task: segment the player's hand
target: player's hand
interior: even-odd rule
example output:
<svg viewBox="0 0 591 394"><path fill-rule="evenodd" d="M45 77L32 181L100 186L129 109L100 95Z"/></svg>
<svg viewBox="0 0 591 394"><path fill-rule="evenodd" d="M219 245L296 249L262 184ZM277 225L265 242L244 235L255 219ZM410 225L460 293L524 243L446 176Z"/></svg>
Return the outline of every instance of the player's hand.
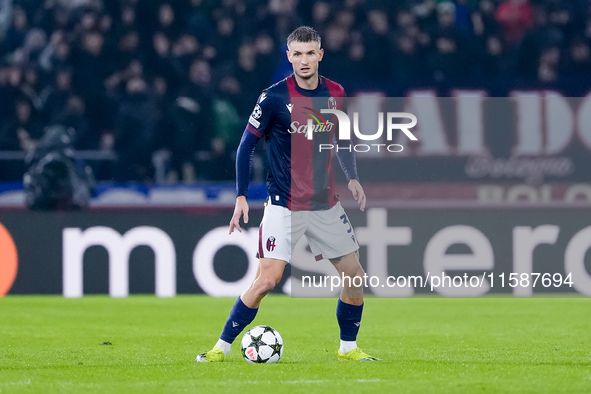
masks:
<svg viewBox="0 0 591 394"><path fill-rule="evenodd" d="M229 234L232 234L235 228L240 232L242 232L240 225L240 219L243 215L243 220L245 224L248 223L249 217L248 218L249 207L245 196L238 196L237 198L233 215L229 225Z"/></svg>
<svg viewBox="0 0 591 394"><path fill-rule="evenodd" d="M365 210L366 202L366 196L362 187L359 182L355 179L351 179L348 184L348 188L351 192L354 198L358 203L360 205L360 209L362 212Z"/></svg>

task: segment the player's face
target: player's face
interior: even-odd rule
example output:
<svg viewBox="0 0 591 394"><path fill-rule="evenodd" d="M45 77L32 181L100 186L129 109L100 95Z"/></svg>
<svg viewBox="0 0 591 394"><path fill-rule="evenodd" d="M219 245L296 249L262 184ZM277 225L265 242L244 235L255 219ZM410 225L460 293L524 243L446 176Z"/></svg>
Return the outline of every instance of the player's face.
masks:
<svg viewBox="0 0 591 394"><path fill-rule="evenodd" d="M320 47L318 41L306 42L293 41L289 45L287 53L289 62L292 64L294 72L299 78L308 79L318 75L318 64L322 59L324 51Z"/></svg>

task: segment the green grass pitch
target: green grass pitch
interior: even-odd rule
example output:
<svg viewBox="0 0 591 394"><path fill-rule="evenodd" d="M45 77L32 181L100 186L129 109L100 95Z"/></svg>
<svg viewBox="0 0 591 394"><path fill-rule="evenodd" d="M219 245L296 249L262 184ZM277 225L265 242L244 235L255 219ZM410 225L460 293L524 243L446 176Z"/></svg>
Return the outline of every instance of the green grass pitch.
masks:
<svg viewBox="0 0 591 394"><path fill-rule="evenodd" d="M295 299L285 296L270 295L265 301L253 325L264 324L276 328L284 337L285 349L281 362L273 365L251 365L242 360L238 339L227 362L216 364L198 364L193 362L197 353L207 350L215 343L234 299L199 296L181 296L170 299L159 299L153 296L135 296L124 299L112 299L105 296L89 296L74 300L57 297L8 296L0 300L0 393L132 393L213 392L258 393L274 392L329 393L397 392L474 393L488 392L505 393L591 393L591 298L499 298L453 299L439 298L367 299L358 344L369 353L383 359L379 362L340 362L336 360L338 337L334 299Z"/></svg>

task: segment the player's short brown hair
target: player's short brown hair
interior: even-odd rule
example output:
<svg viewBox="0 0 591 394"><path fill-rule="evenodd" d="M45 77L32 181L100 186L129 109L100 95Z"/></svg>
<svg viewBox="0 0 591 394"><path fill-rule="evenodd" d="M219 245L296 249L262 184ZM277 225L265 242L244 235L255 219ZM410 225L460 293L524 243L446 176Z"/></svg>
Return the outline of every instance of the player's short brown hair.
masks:
<svg viewBox="0 0 591 394"><path fill-rule="evenodd" d="M313 28L308 26L300 26L293 31L287 38L287 45L294 41L301 42L308 42L317 41L320 47L321 43L321 38L317 31Z"/></svg>

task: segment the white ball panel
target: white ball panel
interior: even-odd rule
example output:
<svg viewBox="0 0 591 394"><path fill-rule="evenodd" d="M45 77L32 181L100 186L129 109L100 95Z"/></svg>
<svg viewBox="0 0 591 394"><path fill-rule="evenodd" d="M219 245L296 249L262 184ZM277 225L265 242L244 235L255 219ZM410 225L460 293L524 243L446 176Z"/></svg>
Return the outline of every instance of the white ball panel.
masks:
<svg viewBox="0 0 591 394"><path fill-rule="evenodd" d="M279 353L274 355L266 362L269 363L277 363L279 361L280 357Z"/></svg>
<svg viewBox="0 0 591 394"><path fill-rule="evenodd" d="M251 335L250 337L249 333L246 333L243 337L241 343L241 348L244 349L248 347L251 344L252 340Z"/></svg>
<svg viewBox="0 0 591 394"><path fill-rule="evenodd" d="M258 336L262 334L263 334L264 330L264 326L257 326L253 328L249 331L249 332L251 336Z"/></svg>
<svg viewBox="0 0 591 394"><path fill-rule="evenodd" d="M258 347L258 351L259 357L264 361L270 358L273 353L273 349L269 346L266 345Z"/></svg>
<svg viewBox="0 0 591 394"><path fill-rule="evenodd" d="M276 335L275 337L274 332L268 331L269 332L265 332L262 337L262 341L266 344L271 345L273 345L277 343Z"/></svg>
<svg viewBox="0 0 591 394"><path fill-rule="evenodd" d="M275 338L276 336L277 343L283 345L283 340L281 336L278 331L274 330Z"/></svg>

